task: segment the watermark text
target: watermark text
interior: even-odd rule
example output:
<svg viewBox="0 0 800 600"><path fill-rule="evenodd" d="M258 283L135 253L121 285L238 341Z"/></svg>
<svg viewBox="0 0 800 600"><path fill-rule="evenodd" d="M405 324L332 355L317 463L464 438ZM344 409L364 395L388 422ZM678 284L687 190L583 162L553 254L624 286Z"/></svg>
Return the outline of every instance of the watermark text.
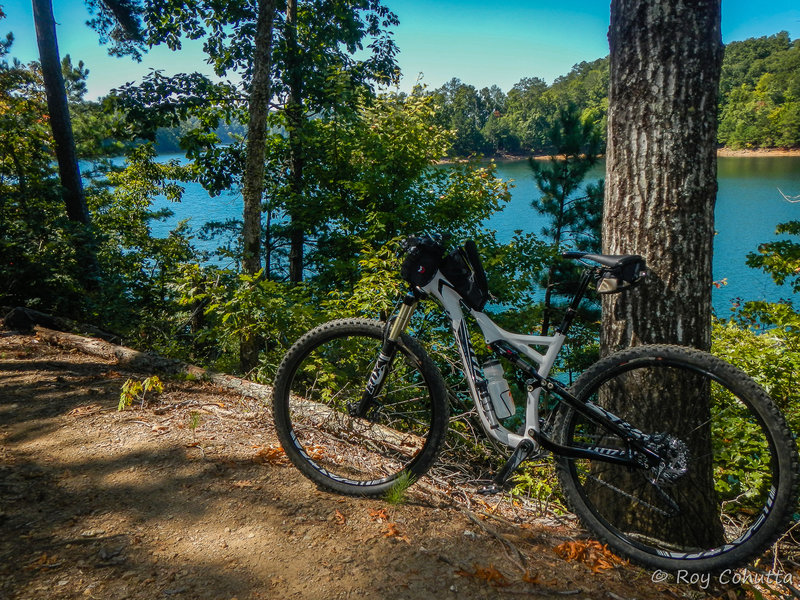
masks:
<svg viewBox="0 0 800 600"><path fill-rule="evenodd" d="M655 583L671 582L696 586L704 590L708 589L712 583L718 583L722 585L756 585L785 584L792 585L792 573L782 572L754 572L747 570L736 570L728 569L716 574L696 572L681 569L671 573L660 570L654 571L650 579Z"/></svg>

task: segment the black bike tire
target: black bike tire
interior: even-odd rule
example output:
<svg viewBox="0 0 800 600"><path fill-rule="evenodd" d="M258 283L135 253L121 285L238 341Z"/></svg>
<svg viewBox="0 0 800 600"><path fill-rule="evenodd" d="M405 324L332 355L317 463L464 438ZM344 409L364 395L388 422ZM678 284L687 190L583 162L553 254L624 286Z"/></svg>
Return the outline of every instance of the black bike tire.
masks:
<svg viewBox="0 0 800 600"><path fill-rule="evenodd" d="M425 474L435 461L443 443L448 423L448 408L445 383L438 369L421 346L412 338L404 333L400 338L398 352L412 359L425 380L429 392L431 415L430 427L422 449L403 469L374 483L358 481L349 482L342 478L330 476L314 462L302 448L293 431L289 401L292 383L296 372L303 360L322 344L339 337L364 336L377 340L383 339L386 331L386 323L362 319L341 319L322 324L303 335L288 351L277 370L273 392L273 414L278 437L289 459L301 472L321 488L340 494L358 496L380 496L390 490L400 476L406 472L415 480ZM365 381L369 373L365 373Z"/></svg>
<svg viewBox="0 0 800 600"><path fill-rule="evenodd" d="M578 516L585 527L618 554L646 567L672 573L682 569L694 572L716 573L731 568L741 567L764 552L786 531L795 510L798 496L798 453L792 435L781 412L763 389L744 372L724 361L705 352L689 348L669 345L645 345L621 351L600 360L582 374L574 384L571 391L578 399L585 400L603 383L638 364L666 361L692 369L702 369L718 378L729 388L747 397L747 401L771 437L777 466L777 490L772 508L762 524L743 542L714 556L698 558L680 558L663 556L642 550L625 539L594 510L581 490L573 460L557 456L557 469L559 480L570 510ZM555 427L557 442L568 446L576 413L572 408L565 407L560 411Z"/></svg>

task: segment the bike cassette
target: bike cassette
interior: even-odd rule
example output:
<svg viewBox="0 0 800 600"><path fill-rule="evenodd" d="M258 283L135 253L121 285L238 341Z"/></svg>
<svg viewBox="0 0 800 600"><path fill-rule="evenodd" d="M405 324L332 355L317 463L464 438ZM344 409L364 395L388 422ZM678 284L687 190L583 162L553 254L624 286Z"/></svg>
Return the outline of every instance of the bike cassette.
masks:
<svg viewBox="0 0 800 600"><path fill-rule="evenodd" d="M689 472L689 461L690 455L688 447L683 441L671 435L664 433L651 435L647 446L661 457L659 464L649 469L653 476L651 482L656 485L673 485Z"/></svg>

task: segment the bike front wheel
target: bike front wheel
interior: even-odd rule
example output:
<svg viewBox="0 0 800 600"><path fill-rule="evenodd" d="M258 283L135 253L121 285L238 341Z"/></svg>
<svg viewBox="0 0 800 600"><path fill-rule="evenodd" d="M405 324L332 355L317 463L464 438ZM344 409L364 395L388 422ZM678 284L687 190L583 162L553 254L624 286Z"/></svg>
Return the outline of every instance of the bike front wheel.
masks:
<svg viewBox="0 0 800 600"><path fill-rule="evenodd" d="M593 365L575 383L572 392L581 401L602 406L644 435L663 458L660 464L633 468L592 459L559 459L559 479L570 506L586 526L618 553L648 567L674 572L681 568L697 572L714 572L743 565L766 550L785 530L797 506L797 454L792 436L781 413L763 389L742 371L707 353L677 346L641 346L614 354ZM557 424L557 439L562 445L594 450L632 451L629 441L571 409L562 411Z"/></svg>
<svg viewBox="0 0 800 600"><path fill-rule="evenodd" d="M404 334L397 342L397 352L371 409L365 417L354 416L354 408L360 401L384 343L386 327L384 323L359 319L346 319L326 323L308 332L292 346L283 360L276 375L273 396L273 412L278 436L286 453L296 467L322 488L349 495L379 495L388 491L403 473L414 479L424 474L434 462L444 438L448 420L445 385L438 370L417 342Z"/></svg>

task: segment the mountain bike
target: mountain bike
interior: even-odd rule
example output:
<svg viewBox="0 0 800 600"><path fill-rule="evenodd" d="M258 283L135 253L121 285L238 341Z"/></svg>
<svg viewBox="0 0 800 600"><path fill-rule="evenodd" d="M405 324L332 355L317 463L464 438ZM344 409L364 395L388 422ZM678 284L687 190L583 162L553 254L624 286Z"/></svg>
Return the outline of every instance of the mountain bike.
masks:
<svg viewBox="0 0 800 600"><path fill-rule="evenodd" d="M793 437L780 411L765 391L741 370L703 351L671 345L643 345L616 352L591 365L569 386L550 374L587 290L593 285L599 294L628 293L646 279L647 267L643 257L570 252L563 255L583 265L580 281L554 335L521 335L501 329L483 309L489 298L487 280L474 241L447 252L440 236L422 236L408 239L401 274L410 287L396 314L385 322L353 318L330 321L306 333L290 348L278 369L274 386L274 418L279 438L291 462L321 488L344 494L370 496L385 494L402 476L418 478L435 462L448 426L447 390L442 375L421 344L406 331L418 302L429 297L439 302L450 322L460 361L482 428L492 440L513 450L487 490L497 493L525 460L551 452L567 504L587 528L617 553L652 569L711 572L742 565L765 551L786 529L797 506L798 458ZM494 357L480 365L470 339L465 311L479 328ZM523 407L517 412L505 371L516 370L525 383ZM552 419L540 416L540 404L545 397L558 401Z"/></svg>

